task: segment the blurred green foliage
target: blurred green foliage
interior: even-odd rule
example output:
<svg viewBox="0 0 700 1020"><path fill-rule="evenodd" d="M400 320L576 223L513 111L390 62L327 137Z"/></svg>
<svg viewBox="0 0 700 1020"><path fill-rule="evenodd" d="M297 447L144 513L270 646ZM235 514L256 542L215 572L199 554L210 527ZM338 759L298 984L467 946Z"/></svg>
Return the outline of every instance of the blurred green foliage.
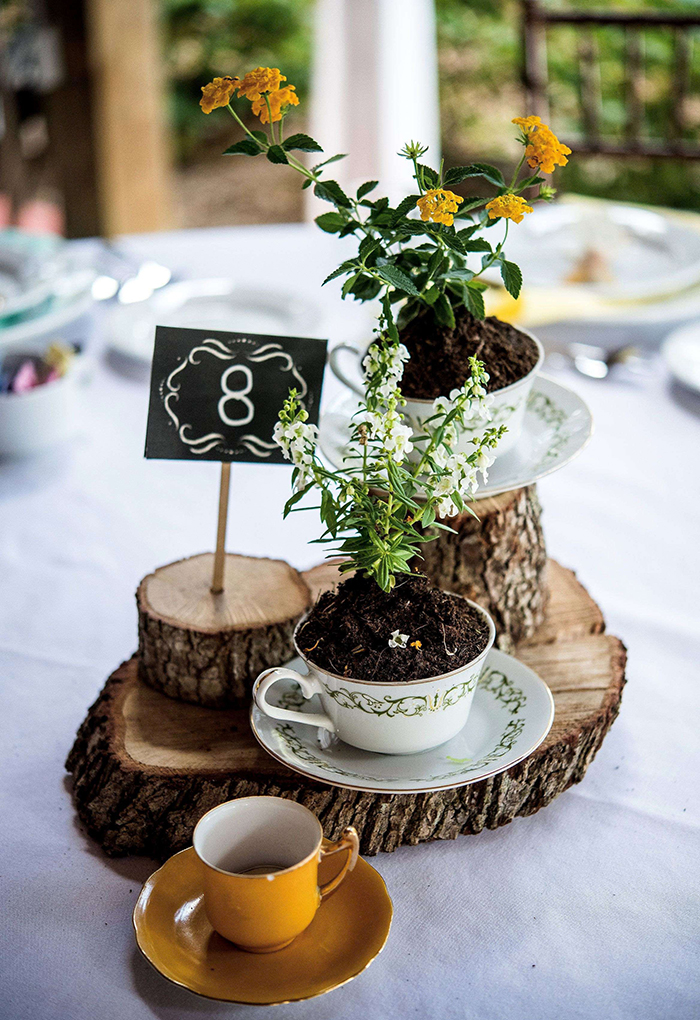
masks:
<svg viewBox="0 0 700 1020"><path fill-rule="evenodd" d="M515 0L436 0L438 31L443 145L448 163L487 157L497 162L513 155L517 147L510 117L525 112L520 82L521 49L520 36L521 5ZM619 159L577 156L557 176L558 189L599 196L700 210L700 162L665 159ZM550 124L560 137L571 141L582 134L579 107L580 82L577 52L581 31L568 26L553 26L548 30L548 63L551 113ZM674 43L671 30L651 28L642 34L644 120L643 137L663 142L670 128ZM601 135L619 141L624 135L626 120L624 81L624 30L612 26L595 30L600 65ZM612 0L608 5L598 0L547 0L548 8L639 11L700 14L699 0ZM683 136L689 141L700 145L700 32L692 34L685 115L688 127Z"/></svg>
<svg viewBox="0 0 700 1020"><path fill-rule="evenodd" d="M314 0L161 0L172 119L178 156L182 160L194 159L198 147L230 128L224 119L203 117L199 109L200 87L217 74L239 74L259 64L279 66L304 99L307 94L312 42L311 18ZM448 164L476 158L508 162L518 150L511 118L524 112L520 76L520 3L516 0L436 0L443 144ZM559 189L634 201L700 209L700 163L668 159L617 160L599 157L577 157L556 177ZM580 136L578 46L580 34L568 26L556 26L549 30L548 47L552 128L564 139ZM669 130L674 43L671 31L658 29L643 32L644 100L644 136L661 141ZM613 139L622 137L625 128L624 75L624 31L610 26L595 31L600 63L601 133ZM550 8L649 10L700 13L700 0L613 0L607 5L599 0L547 0ZM686 108L687 140L700 144L700 32L693 37ZM249 115L249 107L243 103L239 113Z"/></svg>
<svg viewBox="0 0 700 1020"><path fill-rule="evenodd" d="M224 118L204 117L200 109L201 87L217 75L241 75L259 65L279 67L303 99L308 89L311 47L311 31L309 17L313 4L312 0L161 0L161 16L166 69L169 81L170 116L174 134L177 158L184 162L194 158L200 145L232 130ZM241 116L250 116L250 104L242 100L239 111Z"/></svg>

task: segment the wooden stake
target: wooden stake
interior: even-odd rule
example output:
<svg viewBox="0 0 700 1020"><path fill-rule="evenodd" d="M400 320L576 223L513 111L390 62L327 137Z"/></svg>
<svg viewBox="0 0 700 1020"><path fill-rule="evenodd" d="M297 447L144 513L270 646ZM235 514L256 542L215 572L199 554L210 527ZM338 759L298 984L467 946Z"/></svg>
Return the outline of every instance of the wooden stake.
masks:
<svg viewBox="0 0 700 1020"><path fill-rule="evenodd" d="M230 462L223 462L221 466L221 473L217 535L212 585L211 590L212 594L221 594L224 588L225 543L228 511L229 488L230 478Z"/></svg>

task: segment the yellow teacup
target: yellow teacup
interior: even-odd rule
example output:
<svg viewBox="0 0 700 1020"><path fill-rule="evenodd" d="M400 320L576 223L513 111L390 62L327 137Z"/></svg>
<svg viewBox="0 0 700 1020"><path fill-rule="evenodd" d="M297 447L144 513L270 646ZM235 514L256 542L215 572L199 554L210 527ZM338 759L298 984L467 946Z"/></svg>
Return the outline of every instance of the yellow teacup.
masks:
<svg viewBox="0 0 700 1020"><path fill-rule="evenodd" d="M287 945L311 923L323 897L334 890L354 866L359 852L358 835L353 827L346 828L337 843L322 847L323 833L317 817L300 803L280 798L263 796L238 799L221 804L204 815L195 828L193 839L194 849L203 866L205 908L209 921L218 933L244 950L260 953L277 951ZM348 849L348 859L334 879L318 888L318 868L321 857Z"/></svg>

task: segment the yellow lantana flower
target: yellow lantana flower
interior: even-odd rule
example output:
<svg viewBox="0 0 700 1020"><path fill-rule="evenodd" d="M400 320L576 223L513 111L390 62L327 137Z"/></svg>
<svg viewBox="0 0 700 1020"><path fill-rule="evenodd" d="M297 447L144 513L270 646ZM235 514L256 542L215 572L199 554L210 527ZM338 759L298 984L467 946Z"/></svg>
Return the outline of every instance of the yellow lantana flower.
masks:
<svg viewBox="0 0 700 1020"><path fill-rule="evenodd" d="M521 222L525 214L533 212L533 207L527 204L525 200L520 196L509 194L498 196L485 205L490 219L504 218L513 220L516 224Z"/></svg>
<svg viewBox="0 0 700 1020"><path fill-rule="evenodd" d="M429 190L417 200L416 204L419 209L423 221L431 220L437 223L443 223L449 226L453 225L453 219L459 204L463 203L463 198L448 190L441 188Z"/></svg>
<svg viewBox="0 0 700 1020"><path fill-rule="evenodd" d="M224 77L215 77L211 83L209 83L201 88L203 95L200 101L200 106L205 114L211 113L214 109L228 105L239 83L239 79L228 76Z"/></svg>
<svg viewBox="0 0 700 1020"><path fill-rule="evenodd" d="M287 80L280 72L278 68L261 67L247 73L238 85L239 95L245 97L254 102L258 101L263 93L273 93L280 89L281 83Z"/></svg>
<svg viewBox="0 0 700 1020"><path fill-rule="evenodd" d="M527 140L525 155L529 166L533 169L538 169L545 173L552 173L556 165L565 166L568 162L567 156L571 153L571 149L559 141L556 136L547 125L543 124L539 116L531 116L524 118L515 118L512 122L521 127Z"/></svg>
<svg viewBox="0 0 700 1020"><path fill-rule="evenodd" d="M531 115L527 117L518 117L513 119L512 123L522 127L524 133L528 133L532 129L542 124L541 118L539 116Z"/></svg>
<svg viewBox="0 0 700 1020"><path fill-rule="evenodd" d="M252 112L259 117L262 124L267 124L270 120L266 101L266 97L269 102L273 123L281 120L285 108L289 106L295 106L299 104L299 100L295 92L295 86L290 85L270 93L266 96L259 96L252 104Z"/></svg>

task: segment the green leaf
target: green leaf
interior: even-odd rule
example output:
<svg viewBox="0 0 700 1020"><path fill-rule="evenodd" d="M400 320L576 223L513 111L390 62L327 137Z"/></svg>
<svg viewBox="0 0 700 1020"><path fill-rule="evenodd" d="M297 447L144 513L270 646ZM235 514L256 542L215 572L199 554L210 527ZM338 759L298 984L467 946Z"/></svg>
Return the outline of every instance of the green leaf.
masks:
<svg viewBox="0 0 700 1020"><path fill-rule="evenodd" d="M224 151L223 155L242 154L252 156L258 155L263 151L261 146L258 146L251 138L245 138L231 146Z"/></svg>
<svg viewBox="0 0 700 1020"><path fill-rule="evenodd" d="M454 167L447 170L444 176L443 182L445 186L456 184L471 176L470 171L471 168L467 166L461 166L459 167Z"/></svg>
<svg viewBox="0 0 700 1020"><path fill-rule="evenodd" d="M355 273L347 279L343 285L341 293L344 299L352 289L356 282L360 277L361 273Z"/></svg>
<svg viewBox="0 0 700 1020"><path fill-rule="evenodd" d="M465 254L466 250L462 241L457 236L453 229L446 227L441 236L445 245L453 251L461 255Z"/></svg>
<svg viewBox="0 0 700 1020"><path fill-rule="evenodd" d="M358 267L357 260L348 260L342 264L325 278L322 284L323 285L345 274L349 271Z"/></svg>
<svg viewBox="0 0 700 1020"><path fill-rule="evenodd" d="M303 488L295 492L285 503L283 516L286 518L293 508L303 497L308 491L316 485L315 481L312 481Z"/></svg>
<svg viewBox="0 0 700 1020"><path fill-rule="evenodd" d="M454 216L455 219L467 216L473 210L484 205L490 199L483 197L463 202Z"/></svg>
<svg viewBox="0 0 700 1020"><path fill-rule="evenodd" d="M302 184L301 186L303 191L304 190L310 187L313 182L310 178L306 178Z"/></svg>
<svg viewBox="0 0 700 1020"><path fill-rule="evenodd" d="M481 292L467 285L464 290L466 301L469 311L478 319L483 319L485 316L485 310L484 301Z"/></svg>
<svg viewBox="0 0 700 1020"><path fill-rule="evenodd" d="M387 197L383 196L373 202L368 203L373 210L373 215L383 212L384 210L388 210L389 204L389 200Z"/></svg>
<svg viewBox="0 0 700 1020"><path fill-rule="evenodd" d="M368 181L363 184L357 189L356 196L358 200L362 199L366 195L376 188L380 182L376 181Z"/></svg>
<svg viewBox="0 0 700 1020"><path fill-rule="evenodd" d="M433 310L439 325L451 328L455 328L455 318L453 309L449 300L445 294L441 294L433 305Z"/></svg>
<svg viewBox="0 0 700 1020"><path fill-rule="evenodd" d="M463 243L463 248L465 252L492 252L491 246L485 239L475 238L474 239L468 240Z"/></svg>
<svg viewBox="0 0 700 1020"><path fill-rule="evenodd" d="M467 282L472 280L474 276L474 272L466 269L452 269L448 275L449 280L453 281L455 280Z"/></svg>
<svg viewBox="0 0 700 1020"><path fill-rule="evenodd" d="M336 233L344 228L347 222L344 216L337 212L330 212L319 215L315 219L315 223L324 231L330 233Z"/></svg>
<svg viewBox="0 0 700 1020"><path fill-rule="evenodd" d="M340 160L346 158L347 154L340 153L333 156L317 164L312 167L312 171L316 171L323 167Z"/></svg>
<svg viewBox="0 0 700 1020"><path fill-rule="evenodd" d="M481 177L498 187L503 187L505 183L502 173L495 167L489 164L481 163L475 163L465 167L455 168L459 170L461 175L458 180L476 177ZM456 179L451 183L457 183Z"/></svg>
<svg viewBox="0 0 700 1020"><path fill-rule="evenodd" d="M303 133L297 133L289 137L282 143L282 147L287 151L296 150L307 152L323 152L322 147L313 139L309 136Z"/></svg>
<svg viewBox="0 0 700 1020"><path fill-rule="evenodd" d="M398 321L399 327L402 329L410 322L419 315L423 309L422 302L409 299L399 310Z"/></svg>
<svg viewBox="0 0 700 1020"><path fill-rule="evenodd" d="M337 527L337 520L335 510L334 502L332 497L328 490L323 489L321 495L321 510L320 515L323 522L334 539L336 537Z"/></svg>
<svg viewBox="0 0 700 1020"><path fill-rule="evenodd" d="M268 149L266 154L269 161L275 164L288 164L287 156L281 146L277 145L273 145Z"/></svg>
<svg viewBox="0 0 700 1020"><path fill-rule="evenodd" d="M439 181L439 177L436 171L424 164L418 164L418 168L422 177L423 183L430 188L434 188L438 186Z"/></svg>
<svg viewBox="0 0 700 1020"><path fill-rule="evenodd" d="M517 299L520 293L522 286L522 274L520 269L515 263L504 260L500 262L500 269L501 275L505 288L512 297Z"/></svg>
<svg viewBox="0 0 700 1020"><path fill-rule="evenodd" d="M332 203L337 206L347 208L351 206L350 200L340 187L337 182L330 180L317 183L314 189L315 194L321 199Z"/></svg>
<svg viewBox="0 0 700 1020"><path fill-rule="evenodd" d="M269 140L265 132L261 130L253 130L249 133L252 135L258 140L267 145Z"/></svg>
<svg viewBox="0 0 700 1020"><path fill-rule="evenodd" d="M450 262L448 258L444 256L441 249L437 249L431 257L427 266L429 278L436 278L441 275L449 268Z"/></svg>
<svg viewBox="0 0 700 1020"><path fill-rule="evenodd" d="M518 190L530 187L540 183L546 183L546 179L540 176L538 172L531 176L518 182L517 186Z"/></svg>
<svg viewBox="0 0 700 1020"><path fill-rule="evenodd" d="M358 252L361 259L365 260L376 250L381 247L381 242L375 238L367 236L361 240L359 247Z"/></svg>
<svg viewBox="0 0 700 1020"><path fill-rule="evenodd" d="M432 505L428 504L423 512L421 519L421 523L423 527L428 527L433 524L436 518L435 508Z"/></svg>
<svg viewBox="0 0 700 1020"><path fill-rule="evenodd" d="M365 301L370 300L377 296L381 289L381 283L372 277L359 273L350 291L355 298L360 301Z"/></svg>
<svg viewBox="0 0 700 1020"><path fill-rule="evenodd" d="M397 222L407 215L413 208L416 208L416 203L420 195L416 194L407 196L403 199L395 209L393 218L394 222Z"/></svg>
<svg viewBox="0 0 700 1020"><path fill-rule="evenodd" d="M393 265L386 265L376 269L378 274L383 279L394 287L414 297L418 297L419 293L410 278L406 275L397 267Z"/></svg>

